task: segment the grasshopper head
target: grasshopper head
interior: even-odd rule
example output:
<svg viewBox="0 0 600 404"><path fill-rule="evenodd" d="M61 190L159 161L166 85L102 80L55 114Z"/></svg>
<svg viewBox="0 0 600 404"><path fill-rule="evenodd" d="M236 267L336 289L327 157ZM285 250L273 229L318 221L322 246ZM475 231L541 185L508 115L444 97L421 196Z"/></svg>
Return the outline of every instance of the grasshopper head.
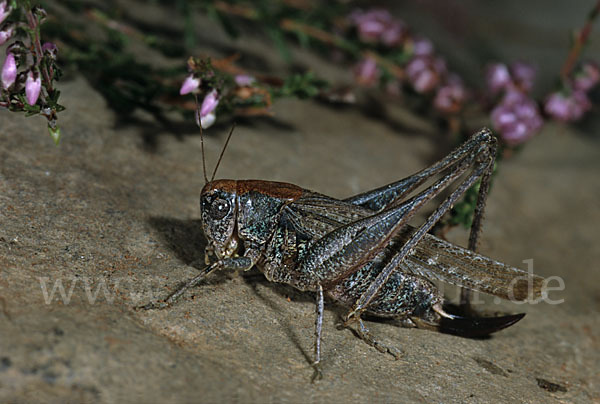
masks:
<svg viewBox="0 0 600 404"><path fill-rule="evenodd" d="M223 258L232 256L237 250L238 246L238 239L235 233L235 226L237 213L236 194L236 181L232 180L216 180L208 183L202 188L200 199L201 217L203 230L208 240L207 253L214 252L218 258Z"/></svg>

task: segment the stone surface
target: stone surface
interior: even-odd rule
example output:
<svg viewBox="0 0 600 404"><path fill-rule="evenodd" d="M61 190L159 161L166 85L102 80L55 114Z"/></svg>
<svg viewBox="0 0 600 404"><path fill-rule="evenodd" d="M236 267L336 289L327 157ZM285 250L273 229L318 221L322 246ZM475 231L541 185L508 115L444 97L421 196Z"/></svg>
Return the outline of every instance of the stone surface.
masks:
<svg viewBox="0 0 600 404"><path fill-rule="evenodd" d="M342 309L330 303L325 312L323 347L323 381L310 384L314 319L314 296L267 282L256 270L245 274L215 274L168 311L135 312L132 307L168 293L176 283L196 273L188 264L203 256L204 240L198 222L198 195L203 182L199 137L193 126L178 122L183 129L176 137L141 112L129 121L120 120L95 90L77 74L61 85L67 110L59 116L64 136L60 147L53 147L40 118L24 118L0 110L0 402L211 402L219 400L247 402L367 402L588 402L600 399L600 343L599 222L600 124L596 116L575 127L550 124L521 151L503 163L489 200L481 249L487 255L524 268L523 260L533 259L535 273L564 279L565 289L551 292L551 299L565 299L562 304L517 305L506 303L496 307L490 298L487 308L529 313L520 323L486 340L473 340L380 322L368 323L379 338L405 350L399 362L377 352L346 330L335 329ZM358 107L334 108L315 102L285 100L274 105L275 119L259 119L239 124L219 171L220 178L255 178L286 181L339 198L388 183L418 170L448 151L449 144L431 123L389 106L375 117ZM207 165L211 172L230 125L226 120L207 132ZM247 46L268 61L278 58L261 39L249 38ZM310 60L328 77L348 74L320 60ZM229 42L216 34L211 45L218 51ZM449 237L463 243L466 232L456 228ZM538 27L524 24L525 16L519 16L523 33ZM553 57L560 61L566 50L557 48ZM583 13L573 13L572 27ZM62 284L66 299L55 289Z"/></svg>

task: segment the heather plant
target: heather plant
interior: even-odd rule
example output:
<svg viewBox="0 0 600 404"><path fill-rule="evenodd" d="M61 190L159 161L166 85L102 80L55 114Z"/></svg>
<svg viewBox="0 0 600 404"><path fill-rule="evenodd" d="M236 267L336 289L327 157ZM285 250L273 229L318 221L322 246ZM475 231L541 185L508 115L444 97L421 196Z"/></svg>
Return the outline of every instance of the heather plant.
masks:
<svg viewBox="0 0 600 404"><path fill-rule="evenodd" d="M289 58L289 43L295 38L303 46L312 47L315 51L336 56L335 61L350 64L354 73L355 86L373 88L397 95L402 93L401 102L409 98L422 98L418 106L429 105L432 116L443 119L450 130L458 135L457 142L473 131L466 126L462 115L467 107L474 107L489 115L489 124L496 132L505 148L514 148L523 144L540 131L546 119L570 122L582 119L592 106L588 94L598 83L600 74L597 64L592 61L578 62L600 7L599 1L591 11L584 27L575 34L573 44L560 76L560 86L541 99L535 100L531 94L536 74L533 64L522 61L510 63L490 63L481 76L484 91L466 87L460 75L450 70L447 62L432 41L413 29L409 24L382 8L363 9L353 8L351 3L335 3L325 6L302 1L286 2L254 2L230 0L215 2L186 2L190 5L196 5L221 22L225 30L235 36L240 34L235 28L237 19L250 21L265 29L284 58ZM264 87L259 79L247 85L247 91ZM267 114L269 104L257 96L256 103ZM204 96L213 90L209 87L201 88L197 85L194 91ZM201 74L192 68L186 84ZM237 96L235 92L224 93L217 88L223 99ZM313 95L324 96L324 91L317 91ZM355 97L347 95L344 99L352 101ZM204 122L214 123L212 111L211 118ZM227 102L222 102L219 108L226 108ZM226 69L231 75L236 73L230 69Z"/></svg>
<svg viewBox="0 0 600 404"><path fill-rule="evenodd" d="M540 131L546 121L577 122L594 107L590 95L600 80L600 69L594 60L580 60L600 9L600 0L592 8L582 29L575 33L564 66L558 74L557 87L543 91L546 95L536 99L533 94L536 72L533 61L490 61L479 77L469 81L481 83L470 88L444 57L444 50L406 21L382 8L359 8L347 1L315 2L305 0L259 1L233 0L179 0L176 4L184 22L181 38L172 38L128 22L118 10L118 4L109 0L104 8L72 2L64 3L75 12L66 16L62 9L48 4L49 15L40 7L32 7L29 1L0 0L0 44L8 44L2 69L0 105L12 111L46 116L51 135L57 142L60 134L56 121L57 112L62 110L54 83L62 75L57 65L57 44L60 49L62 63L81 72L119 114L127 115L139 108L149 112L168 130L171 126L166 112L179 111L205 129L235 117L269 116L273 114L272 104L284 97L317 98L329 103L358 104L356 94L363 90L386 95L386 102L397 102L438 123L458 144L476 128L470 127L467 111L484 116L501 141L500 157L508 155L510 150L518 150ZM244 68L245 58L236 53L220 57L194 54L197 27L192 18L198 12L208 15L233 37L245 36L248 28L272 43L283 61L292 62L293 46L307 48L354 73L352 82L329 83L310 69L276 76L268 72ZM140 42L170 58L178 58L183 62L174 68L162 68L140 61L127 48L131 40ZM473 188L455 208L448 223L469 225L477 193ZM42 41L42 23L49 42ZM172 2L160 2L165 7L172 7ZM89 27L95 27L94 35L89 33Z"/></svg>
<svg viewBox="0 0 600 404"><path fill-rule="evenodd" d="M45 10L38 6L32 6L29 1L10 1L2 0L0 4L0 45L8 44L1 72L0 107L4 107L13 112L23 112L28 116L40 114L46 118L49 132L56 144L60 138L60 129L57 123L57 113L65 108L58 103L60 93L55 87L55 82L60 78L61 72L57 65L57 46L51 42L42 42L40 26L44 23L46 16Z"/></svg>
<svg viewBox="0 0 600 404"><path fill-rule="evenodd" d="M314 45L315 50L335 55L337 61L353 64L354 79L357 86L380 89L404 97L421 98L419 105L428 104L433 115L444 120L458 143L472 132L462 117L464 110L470 105L489 115L489 123L499 138L504 149L520 147L540 131L547 119L569 122L580 120L592 107L588 94L597 84L600 78L598 66L592 60L576 65L600 8L600 0L592 9L583 29L576 33L570 53L561 72L560 89L552 92L542 100L535 100L531 95L537 71L532 64L521 61L510 63L490 63L482 75L485 89L483 95L466 87L462 78L448 68L448 63L436 49L432 41L415 31L407 23L381 8L344 10L336 2L338 15L332 16L317 5L310 6L302 1L277 3L273 8L261 7L245 1L215 2L201 2L207 12L217 18L229 33L235 24L230 17L241 18L252 21L259 27L266 27L284 58L289 57L284 39L295 35L303 46ZM210 101L210 114L204 104L213 99L215 89L210 86L201 90L196 79L207 71L201 72L189 64L190 75L183 84L181 93L198 92L205 95L198 121L204 129L215 123L215 112L218 102ZM454 208L445 223L449 225L462 224L469 227L476 202L477 187L473 187ZM312 19L308 20L294 12L294 8L310 7ZM245 86L247 93L261 87L260 81L253 81ZM236 92L223 93L217 88L224 99L236 96ZM268 103L258 100L263 112L268 112ZM191 84L195 87L193 91L187 91ZM355 97L344 97L352 101Z"/></svg>

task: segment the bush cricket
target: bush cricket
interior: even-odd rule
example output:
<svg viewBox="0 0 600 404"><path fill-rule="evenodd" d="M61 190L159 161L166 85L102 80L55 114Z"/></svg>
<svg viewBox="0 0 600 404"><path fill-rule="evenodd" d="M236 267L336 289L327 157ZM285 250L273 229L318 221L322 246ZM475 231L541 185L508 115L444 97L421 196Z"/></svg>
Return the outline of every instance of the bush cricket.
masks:
<svg viewBox="0 0 600 404"><path fill-rule="evenodd" d="M286 283L302 291L315 292L317 297L314 368L319 372L324 295L350 308L343 320L343 326L354 328L357 335L380 351L398 357L398 351L377 341L364 324L361 314L397 318L415 325L423 324L436 325L448 323L448 330L469 335L486 335L511 325L522 318L523 314L484 318L471 318L448 313L443 306L445 300L431 280L436 279L470 290L484 292L501 298L522 301L539 297L544 279L477 254L476 249L497 148L497 140L488 129L482 129L437 163L397 182L342 200L337 199L287 183L253 180L214 180L216 168L210 181L206 180L200 196L201 222L208 241L205 257L207 267L198 275L184 283L164 300L147 304L144 309L164 308L173 304L186 290L199 284L206 275L218 270L248 270L255 266L272 282ZM428 232L476 181L481 181L467 249L437 238ZM413 227L408 223L425 204L450 187L455 188L419 227Z"/></svg>

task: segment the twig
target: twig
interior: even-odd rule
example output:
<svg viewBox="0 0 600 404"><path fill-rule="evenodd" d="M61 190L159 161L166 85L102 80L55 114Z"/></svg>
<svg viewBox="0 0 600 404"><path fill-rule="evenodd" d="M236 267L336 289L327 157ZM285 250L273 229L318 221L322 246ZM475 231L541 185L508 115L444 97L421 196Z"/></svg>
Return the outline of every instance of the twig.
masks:
<svg viewBox="0 0 600 404"><path fill-rule="evenodd" d="M358 52L357 48L350 42L339 36L335 35L323 30L304 23L301 23L287 18L281 20L279 24L282 29L289 32L300 32L312 38L327 44L338 47L354 54Z"/></svg>
<svg viewBox="0 0 600 404"><path fill-rule="evenodd" d="M218 10L224 12L228 14L234 15L249 19L253 19L253 20L258 18L258 14L255 9L248 6L239 5L235 5L229 4L223 1L216 1L213 6Z"/></svg>
<svg viewBox="0 0 600 404"><path fill-rule="evenodd" d="M591 32L593 24L600 13L600 0L599 0L589 13L586 23L576 37L568 56L561 70L561 78L566 81L575 65L583 47L586 43Z"/></svg>
<svg viewBox="0 0 600 404"><path fill-rule="evenodd" d="M372 58L380 65L386 69L393 75L400 80L403 80L405 77L405 71L399 66L376 53L372 51L363 51L363 57L368 58Z"/></svg>

